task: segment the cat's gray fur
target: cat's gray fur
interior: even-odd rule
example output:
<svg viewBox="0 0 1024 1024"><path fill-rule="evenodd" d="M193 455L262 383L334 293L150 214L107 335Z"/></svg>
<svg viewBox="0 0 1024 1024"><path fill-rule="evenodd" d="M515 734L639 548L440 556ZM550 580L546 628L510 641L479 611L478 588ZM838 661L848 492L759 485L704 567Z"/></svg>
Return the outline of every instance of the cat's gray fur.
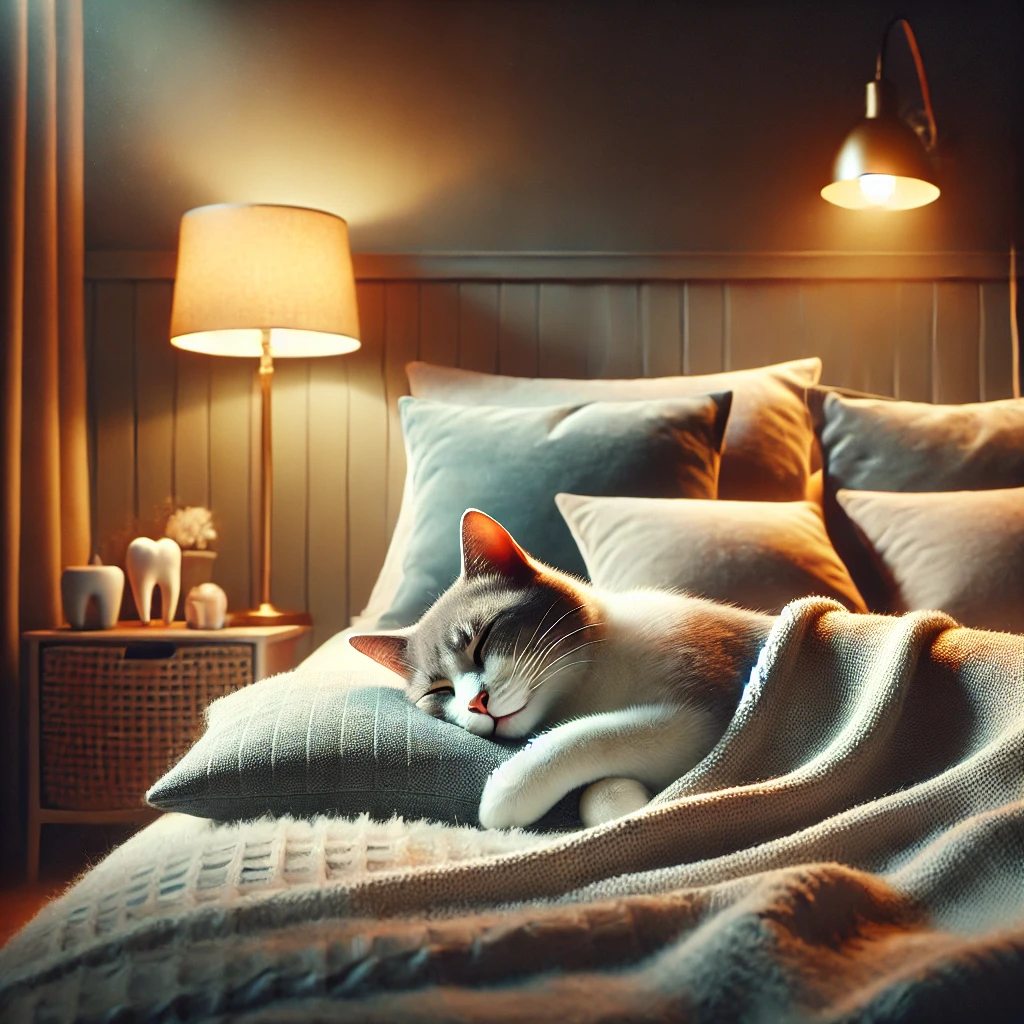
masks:
<svg viewBox="0 0 1024 1024"><path fill-rule="evenodd" d="M772 617L680 594L652 591L605 593L531 559L495 520L472 509L462 519L463 573L414 626L398 634L366 634L350 638L352 645L403 676L409 698L430 713L483 736L535 738L491 775L481 796L480 821L486 827L524 826L537 820L566 793L587 785L581 804L582 821L589 826L636 809L705 756L724 732L773 622Z"/></svg>

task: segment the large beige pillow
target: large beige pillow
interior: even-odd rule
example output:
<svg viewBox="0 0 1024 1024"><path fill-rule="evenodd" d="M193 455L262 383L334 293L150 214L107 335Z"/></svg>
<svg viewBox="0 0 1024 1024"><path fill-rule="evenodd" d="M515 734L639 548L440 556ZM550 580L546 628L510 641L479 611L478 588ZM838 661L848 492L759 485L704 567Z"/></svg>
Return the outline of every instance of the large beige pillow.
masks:
<svg viewBox="0 0 1024 1024"><path fill-rule="evenodd" d="M822 364L819 358L808 358L765 367L705 375L609 380L588 380L509 377L415 362L406 366L412 396L459 405L490 405L528 407L591 401L634 401L682 397L732 391L733 401L722 459L718 494L723 498L784 501L804 498L814 437L803 394L820 379ZM367 629L391 607L402 583L404 558L413 522L411 480L407 473L399 513L386 557L367 606L353 624Z"/></svg>
<svg viewBox="0 0 1024 1024"><path fill-rule="evenodd" d="M942 609L969 626L1024 634L1024 487L1007 489L918 493L896 493L840 490L838 502L870 546L888 584L888 611L899 612L921 609Z"/></svg>
<svg viewBox="0 0 1024 1024"><path fill-rule="evenodd" d="M949 405L853 398L831 393L824 397L817 426L823 458L825 516L831 540L849 569L869 607L883 611L887 606L888 586L835 497L840 489L895 492L927 492L994 489L1024 486L1024 400L1014 399L959 405Z"/></svg>
<svg viewBox="0 0 1024 1024"><path fill-rule="evenodd" d="M619 592L641 587L679 590L776 614L795 598L816 595L832 597L854 611L867 611L856 586L830 544L819 507L810 502L752 502L581 496L561 493L555 499L579 547L592 582L600 588Z"/></svg>

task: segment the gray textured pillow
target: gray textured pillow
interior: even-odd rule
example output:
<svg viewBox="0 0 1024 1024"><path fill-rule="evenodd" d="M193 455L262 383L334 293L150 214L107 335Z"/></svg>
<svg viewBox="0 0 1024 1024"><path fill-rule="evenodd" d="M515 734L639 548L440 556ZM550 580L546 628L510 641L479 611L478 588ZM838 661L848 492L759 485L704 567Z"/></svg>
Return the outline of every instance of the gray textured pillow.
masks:
<svg viewBox="0 0 1024 1024"><path fill-rule="evenodd" d="M1005 489L930 493L895 493L840 490L837 500L873 550L888 585L888 610L896 612L936 608L947 612L967 626L1024 634L1024 488Z"/></svg>
<svg viewBox="0 0 1024 1024"><path fill-rule="evenodd" d="M403 564L403 579L391 609L379 620L382 627L409 626L458 575L460 566L458 522L466 508L478 508L501 522L527 551L548 565L583 576L585 564L553 501L556 493L567 489L591 494L707 498L716 498L721 445L732 399L729 393L640 402L593 402L588 404L526 408L451 405L413 398L399 400L414 493L414 517Z"/></svg>
<svg viewBox="0 0 1024 1024"><path fill-rule="evenodd" d="M831 538L870 608L886 611L890 589L836 498L839 489L894 492L927 492L994 489L1024 486L1024 400L1016 399L958 405L950 405L851 398L832 393L824 397L818 427L823 459L825 517Z"/></svg>
<svg viewBox="0 0 1024 1024"><path fill-rule="evenodd" d="M207 709L207 731L175 766L149 790L146 797L151 806L224 821L248 819L263 815L368 814L381 820L397 815L458 824L476 824L480 796L489 773L516 751L517 746L481 738L447 722L433 718L406 700L401 687L359 684L378 672L373 666L367 672L298 670L258 682L217 700ZM564 799L541 823L542 827L579 826L577 794Z"/></svg>
<svg viewBox="0 0 1024 1024"><path fill-rule="evenodd" d="M590 577L596 586L617 592L642 587L675 589L776 614L792 599L813 595L832 597L856 612L867 611L856 587L828 539L820 508L811 502L706 502L675 499L601 498L559 494L556 500L583 554Z"/></svg>

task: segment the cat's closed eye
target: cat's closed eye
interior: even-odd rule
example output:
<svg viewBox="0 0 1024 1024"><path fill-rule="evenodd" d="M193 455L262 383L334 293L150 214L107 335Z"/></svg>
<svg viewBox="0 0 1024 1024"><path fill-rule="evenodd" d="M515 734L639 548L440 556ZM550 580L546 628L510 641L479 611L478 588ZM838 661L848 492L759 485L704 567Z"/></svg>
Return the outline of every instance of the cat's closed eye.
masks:
<svg viewBox="0 0 1024 1024"><path fill-rule="evenodd" d="M417 706L434 717L445 718L445 709L449 702L454 698L455 692L453 685L448 679L434 681L427 692L416 701Z"/></svg>

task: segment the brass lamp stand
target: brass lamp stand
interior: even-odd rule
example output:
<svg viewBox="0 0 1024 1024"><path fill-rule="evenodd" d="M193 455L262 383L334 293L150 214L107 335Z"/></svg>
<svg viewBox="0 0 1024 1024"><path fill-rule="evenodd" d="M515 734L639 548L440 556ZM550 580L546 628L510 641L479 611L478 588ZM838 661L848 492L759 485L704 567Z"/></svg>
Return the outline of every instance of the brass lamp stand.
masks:
<svg viewBox="0 0 1024 1024"><path fill-rule="evenodd" d="M271 601L271 553L273 492L271 396L274 369L270 343L270 329L262 329L259 371L261 394L261 427L260 538L260 587L258 608L231 614L230 621L231 626L310 625L312 621L310 612L278 610Z"/></svg>

